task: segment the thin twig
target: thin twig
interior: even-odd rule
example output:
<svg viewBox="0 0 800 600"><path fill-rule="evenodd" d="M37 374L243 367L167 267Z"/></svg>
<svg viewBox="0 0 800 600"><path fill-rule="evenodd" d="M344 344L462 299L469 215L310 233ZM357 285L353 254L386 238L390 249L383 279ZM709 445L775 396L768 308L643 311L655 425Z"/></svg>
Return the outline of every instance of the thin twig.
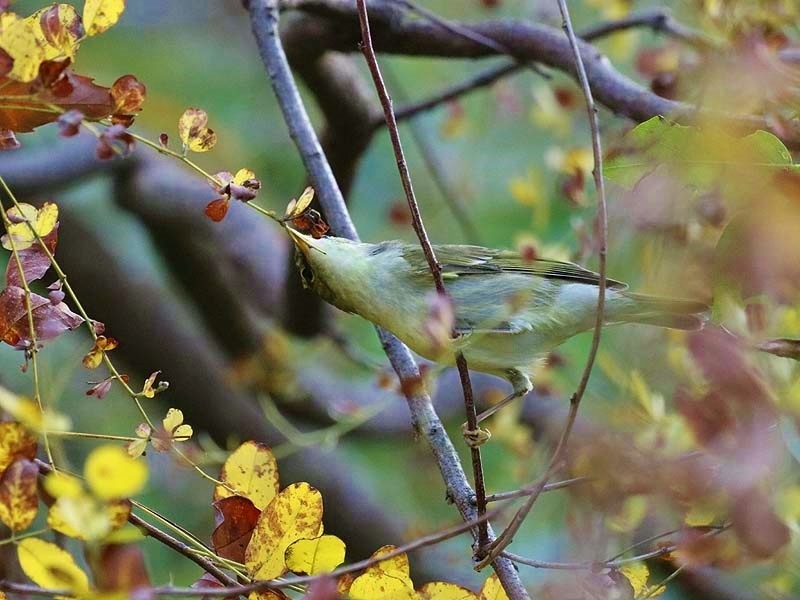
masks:
<svg viewBox="0 0 800 600"><path fill-rule="evenodd" d="M518 57L512 47L460 24L445 19L430 10L420 6L409 0L396 0L397 4L401 5L432 23L457 36L467 39L495 52L500 55L506 55L512 58L519 65L530 69L538 74L547 77L539 65Z"/></svg>
<svg viewBox="0 0 800 600"><path fill-rule="evenodd" d="M440 268L425 228L414 192L409 170L403 149L391 100L378 64L371 37L368 14L365 0L357 0L357 5L362 35L362 51L364 55L381 103L395 156L401 181L412 218L412 225L418 238L432 275L437 293L449 299L442 277ZM471 430L477 428L477 416L472 388L467 363L463 354L459 352L456 356L456 363L460 376L464 396L467 421ZM485 483L480 448L474 447L471 452L478 516L486 513ZM485 522L478 528L477 545L478 551L490 544L488 526Z"/></svg>
<svg viewBox="0 0 800 600"><path fill-rule="evenodd" d="M336 234L355 240L359 239L342 197L321 149L292 77L280 40L278 29L278 0L249 0L244 3L249 11L253 30L261 56L292 137L315 185L318 189L320 201ZM448 498L455 504L465 521L473 524L476 513L473 503L474 493L469 485L458 455L433 407L429 396L413 385L408 387L415 390L406 394L413 426L430 447L446 485ZM382 345L393 367L403 382L421 381L419 370L408 348L395 337L381 328L376 328ZM514 591L508 595L516 600L529 598L511 561L500 559L494 565L500 579L506 582Z"/></svg>
<svg viewBox="0 0 800 600"><path fill-rule="evenodd" d="M536 488L534 485L533 487L525 487L514 491L497 493L487 496L487 503L492 502L502 501L529 496L535 492ZM566 488L571 486L589 481L590 478L582 476L546 484L542 487L541 492L548 492Z"/></svg>
<svg viewBox="0 0 800 600"><path fill-rule="evenodd" d="M648 27L655 32L663 33L681 40L694 47L706 49L714 46L714 42L702 34L694 31L676 21L667 9L657 8L632 14L620 19L609 21L586 29L578 33L578 37L586 41L593 41L617 33L641 27ZM474 75L464 81L444 89L430 97L395 109L396 120L401 121L409 119L477 89L491 85L502 78L519 72L526 65L513 60L489 68ZM385 125L385 120L376 118L371 125L376 129ZM544 77L550 79L546 72L536 71Z"/></svg>
<svg viewBox="0 0 800 600"><path fill-rule="evenodd" d="M633 13L623 18L602 23L586 29L577 36L587 41L601 38L618 32L641 27L647 27L655 32L662 33L675 38L699 50L709 50L715 47L714 41L708 37L676 21L672 16L669 10L662 8L655 8L637 13Z"/></svg>
<svg viewBox="0 0 800 600"><path fill-rule="evenodd" d="M322 578L335 578L360 571L385 560L436 544L465 533L481 522L497 516L498 511L490 511L479 520L465 522L417 539L378 556L368 558L337 569L329 573L311 576L287 576L277 580L261 581L248 584L233 583L224 587L195 587L185 588L168 586L156 587L147 590L148 595L180 597L193 596L213 597L246 596L252 592L310 584ZM39 588L33 588L39 596L70 596L70 593L59 590L50 590ZM0 590L16 591L19 584L0 580Z"/></svg>
<svg viewBox="0 0 800 600"><path fill-rule="evenodd" d="M196 553L192 548L147 522L131 512L127 520L133 525L146 531L148 535L194 562L204 570L215 577L222 585L235 586L239 583L220 569L210 560ZM41 475L48 474L57 471L54 467L38 459L34 459Z"/></svg>
<svg viewBox="0 0 800 600"><path fill-rule="evenodd" d="M591 344L584 369L576 390L570 399L570 408L564 428L545 473L534 487L534 491L518 510L507 527L495 541L487 557L476 568L484 567L491 557L499 555L511 542L541 493L548 480L560 468L566 446L577 416L579 405L585 393L599 347L604 318L606 283L606 252L608 234L606 196L602 170L602 147L597 112L583 61L579 44L572 25L566 0L557 0L563 19L563 26L570 43L574 58L577 77L585 98L591 134L594 161L593 176L598 198L597 203L599 276L596 315Z"/></svg>
<svg viewBox="0 0 800 600"><path fill-rule="evenodd" d="M132 524L146 531L149 536L158 541L194 562L205 571L216 578L220 583L226 586L235 586L239 584L235 579L223 571L210 560L200 555L186 544L164 532L133 513L130 513L127 520Z"/></svg>
<svg viewBox="0 0 800 600"><path fill-rule="evenodd" d="M383 80L372 43L365 0L356 0L362 35L362 50L382 105L384 117L387 125L402 185L408 204L412 219L412 225L418 238L433 278L436 291L443 296L447 295L441 274L441 268L438 262L426 231L415 195L409 171L392 106L392 101Z"/></svg>
<svg viewBox="0 0 800 600"><path fill-rule="evenodd" d="M775 126L762 116L738 114L734 111L710 111L687 103L666 100L616 70L611 62L595 48L582 40L578 43L582 50L585 69L590 79L594 98L617 115L641 122L658 115L666 115L683 124L695 123L700 119L712 119L721 125L750 130L760 129L775 130ZM433 56L441 58L480 58L501 53L478 41L461 36L457 37L440 25L421 19L400 19L396 2L377 2L371 10L374 29L381 28L381 52L412 56ZM514 57L560 70L575 77L576 71L569 40L552 27L517 20L497 19L472 23L452 22L459 28L500 43L506 48L513 48ZM308 20L304 27L314 38L315 43L332 51L351 52L355 49L352 43L355 6L350 0L284 0L285 7L299 9L318 18ZM800 147L800 127L793 123L775 134L791 147Z"/></svg>
<svg viewBox="0 0 800 600"><path fill-rule="evenodd" d="M604 561L574 561L570 562L548 561L540 561L509 552L503 552L503 555L517 563L537 568L560 570L583 570L618 569L624 565L653 559L668 555L675 552L680 548L680 544L672 544L626 558L615 557ZM704 539L717 536L727 530L729 526L722 526L713 528L703 533L698 539ZM642 541L644 543L676 533L674 530Z"/></svg>
<svg viewBox="0 0 800 600"><path fill-rule="evenodd" d="M523 65L513 61L497 65L480 72L461 82L446 88L426 99L399 107L395 112L396 121L404 121L457 98L474 90L491 85L504 77L515 73L522 69ZM376 129L384 125L386 121L376 119L371 125Z"/></svg>

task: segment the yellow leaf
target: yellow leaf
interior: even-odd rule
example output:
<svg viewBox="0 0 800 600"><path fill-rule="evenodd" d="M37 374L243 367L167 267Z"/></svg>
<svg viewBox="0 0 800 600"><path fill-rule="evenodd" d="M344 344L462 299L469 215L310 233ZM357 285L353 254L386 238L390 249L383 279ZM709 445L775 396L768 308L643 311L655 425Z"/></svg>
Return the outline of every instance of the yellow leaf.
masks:
<svg viewBox="0 0 800 600"><path fill-rule="evenodd" d="M422 586L418 591L420 597L424 600L480 600L480 596L476 593L455 584L447 582L431 582Z"/></svg>
<svg viewBox="0 0 800 600"><path fill-rule="evenodd" d="M262 512L245 553L245 563L249 573L254 579L267 580L280 576L287 571L284 558L287 547L296 540L303 538L314 538L321 534L323 506L321 493L306 482L291 484L279 493Z"/></svg>
<svg viewBox="0 0 800 600"><path fill-rule="evenodd" d="M172 431L172 437L173 441L185 441L191 438L193 434L193 430L191 426L187 424L181 424Z"/></svg>
<svg viewBox="0 0 800 600"><path fill-rule="evenodd" d="M413 588L413 583L410 577L410 566L407 554L403 553L381 561L367 569L365 573L376 573L381 572L402 580L407 584L407 586ZM373 552L370 558L377 558L395 551L397 548L392 545L386 545Z"/></svg>
<svg viewBox="0 0 800 600"><path fill-rule="evenodd" d="M0 520L10 529L15 532L27 529L35 518L38 511L38 468L34 462L24 458L20 458L12 463L5 471L0 479Z"/></svg>
<svg viewBox="0 0 800 600"><path fill-rule="evenodd" d="M285 218L290 219L302 215L311 203L314 197L314 188L310 187L306 187L299 199L293 199L287 206L285 214Z"/></svg>
<svg viewBox="0 0 800 600"><path fill-rule="evenodd" d="M3 19L3 27L0 31L0 45L14 60L13 67L8 77L15 80L27 82L33 80L37 77L41 63L46 60L74 58L83 30L82 23L73 6L62 3L46 7L24 18L10 19Z"/></svg>
<svg viewBox="0 0 800 600"><path fill-rule="evenodd" d="M143 455L147 447L149 439L139 439L134 441L130 442L126 445L126 450L129 456L133 458L137 458Z"/></svg>
<svg viewBox="0 0 800 600"><path fill-rule="evenodd" d="M36 438L21 423L14 421L5 421L0 423L0 474L17 458L22 457L33 459L36 456L37 446Z"/></svg>
<svg viewBox="0 0 800 600"><path fill-rule="evenodd" d="M786 487L778 492L777 511L780 519L796 532L800 529L800 486L795 484Z"/></svg>
<svg viewBox="0 0 800 600"><path fill-rule="evenodd" d="M552 86L548 85L541 85L532 90L534 104L530 111L530 118L533 123L542 128L549 130L561 138L565 137L570 133L572 126L572 115L560 105Z"/></svg>
<svg viewBox="0 0 800 600"><path fill-rule="evenodd" d="M385 572L370 570L355 579L350 587L349 596L350 600L417 600L419 597L407 581L400 577L393 576Z"/></svg>
<svg viewBox="0 0 800 600"><path fill-rule="evenodd" d="M116 24L125 8L125 4L124 0L86 0L84 5L83 14L83 21L87 36L92 36L101 33Z"/></svg>
<svg viewBox="0 0 800 600"><path fill-rule="evenodd" d="M54 498L69 497L78 497L85 494L85 491L82 482L75 476L59 471L54 471L47 475L43 481L43 486L46 492Z"/></svg>
<svg viewBox="0 0 800 600"><path fill-rule="evenodd" d="M0 48L4 49L14 60L13 69L7 74L10 79L26 82L31 81L37 77L40 65L44 58L44 50L36 34L36 29L41 30L37 23L29 18L14 18L4 13L4 18L2 22L3 27L0 33Z"/></svg>
<svg viewBox="0 0 800 600"><path fill-rule="evenodd" d="M43 588L69 590L76 595L83 594L89 591L88 576L75 562L70 554L52 543L36 538L28 538L20 541L17 548L19 563L26 575L35 583Z"/></svg>
<svg viewBox="0 0 800 600"><path fill-rule="evenodd" d="M167 432L171 433L183 423L183 412L179 409L173 408L169 408L165 417L162 421L164 428Z"/></svg>
<svg viewBox="0 0 800 600"><path fill-rule="evenodd" d="M0 385L0 409L8 413L28 428L38 432L43 429L63 431L71 429L72 425L68 417L52 411L41 412L37 403L27 398L19 397Z"/></svg>
<svg viewBox="0 0 800 600"><path fill-rule="evenodd" d="M76 10L71 4L59 3L39 10L28 18L36 20L37 26L34 30L43 46L44 50L43 60L51 60L69 58L74 58L78 48L79 41L83 34L83 27L81 19Z"/></svg>
<svg viewBox="0 0 800 600"><path fill-rule="evenodd" d="M212 130L207 127L208 118L207 114L204 110L196 108L188 108L179 119L178 130L179 136L185 146L189 149L195 152L204 152L210 150L216 144L217 138L216 134Z"/></svg>
<svg viewBox="0 0 800 600"><path fill-rule="evenodd" d="M684 523L689 526L694 527L710 525L718 520L719 515L725 513L724 501L720 498L715 499L704 499L696 501L690 506L684 518Z"/></svg>
<svg viewBox="0 0 800 600"><path fill-rule="evenodd" d="M507 595L495 573L493 573L484 583L480 592L480 600L509 600Z"/></svg>
<svg viewBox="0 0 800 600"><path fill-rule="evenodd" d="M47 236L56 227L58 220L58 206L53 203L44 203L40 209L29 204L21 203L18 210L17 206L10 208L7 213L12 222L3 238L2 244L5 249L12 250L11 245L8 239L9 235L13 237L14 244L17 250L22 250L31 246L35 241L35 236L31 230L32 229L41 237Z"/></svg>
<svg viewBox="0 0 800 600"><path fill-rule="evenodd" d="M620 573L626 577L630 583L634 591L634 595L637 596L645 590L647 586L647 581L649 577L649 570L647 566L644 562L637 562L633 563L629 563L620 568Z"/></svg>
<svg viewBox="0 0 800 600"><path fill-rule="evenodd" d="M667 590L663 584L656 587L648 586L647 583L649 576L649 570L646 564L642 562L636 562L634 563L629 563L620 568L619 571L629 582L633 589L635 598L653 598L661 595Z"/></svg>
<svg viewBox="0 0 800 600"><path fill-rule="evenodd" d="M332 535L324 535L313 539L300 539L290 545L287 549L285 555L285 562L289 570L299 574L316 575L330 572L344 562L345 554L345 543L337 537Z"/></svg>
<svg viewBox="0 0 800 600"><path fill-rule="evenodd" d="M73 538L92 541L105 540L111 532L121 527L125 524L130 513L130 503L125 501L115 501L108 503L101 502L85 494L77 497L60 497L48 510L47 524L54 530Z"/></svg>
<svg viewBox="0 0 800 600"><path fill-rule="evenodd" d="M110 445L104 445L93 450L86 460L84 467L84 473L88 486L97 497L107 500L124 498L137 493L142 489L147 479L147 468L145 462L130 457L123 447Z"/></svg>
<svg viewBox="0 0 800 600"><path fill-rule="evenodd" d="M157 377L161 371L154 372L145 380L141 394L147 398L153 398L156 392L153 386Z"/></svg>
<svg viewBox="0 0 800 600"><path fill-rule="evenodd" d="M236 184L241 185L250 180L255 180L255 174L252 170L245 168L240 168L236 173L233 178L233 183Z"/></svg>
<svg viewBox="0 0 800 600"><path fill-rule="evenodd" d="M97 368L101 363L103 359L104 353L112 350L119 346L119 342L114 338L109 338L103 335L99 335L95 341L90 351L82 358L82 365L89 370Z"/></svg>
<svg viewBox="0 0 800 600"><path fill-rule="evenodd" d="M643 495L634 495L626 498L623 503L619 511L615 514L607 516L607 525L611 531L620 533L629 532L639 526L647 513L648 506L647 497Z"/></svg>
<svg viewBox="0 0 800 600"><path fill-rule="evenodd" d="M236 495L240 495L249 499L257 509L262 510L272 501L279 489L279 481L276 461L270 449L265 445L252 441L248 441L239 446L228 458L222 468L220 475L220 479L226 486L217 485L214 491L214 501L233 495L230 489L235 490Z"/></svg>

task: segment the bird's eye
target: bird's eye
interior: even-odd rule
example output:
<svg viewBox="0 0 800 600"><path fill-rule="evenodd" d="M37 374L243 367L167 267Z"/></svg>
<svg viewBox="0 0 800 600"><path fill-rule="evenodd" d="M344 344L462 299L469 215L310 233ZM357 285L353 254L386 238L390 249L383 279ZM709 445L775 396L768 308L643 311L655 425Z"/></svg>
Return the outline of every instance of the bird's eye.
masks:
<svg viewBox="0 0 800 600"><path fill-rule="evenodd" d="M314 273L311 268L307 265L303 265L300 270L300 276L305 286L309 286L313 283L314 279Z"/></svg>

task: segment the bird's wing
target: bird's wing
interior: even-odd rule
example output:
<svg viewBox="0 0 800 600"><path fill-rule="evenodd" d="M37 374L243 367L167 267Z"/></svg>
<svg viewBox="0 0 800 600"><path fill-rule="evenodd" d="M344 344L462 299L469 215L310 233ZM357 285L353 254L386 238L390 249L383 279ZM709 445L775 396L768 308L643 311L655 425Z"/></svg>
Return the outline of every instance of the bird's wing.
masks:
<svg viewBox="0 0 800 600"><path fill-rule="evenodd" d="M445 279L464 276L490 275L504 272L541 277L591 285L599 285L599 275L574 263L542 259L526 259L518 253L467 245L441 245L433 247ZM404 248L404 255L409 264L420 274L428 273L428 269L421 248L409 245ZM627 285L617 280L607 279L607 288L624 289Z"/></svg>

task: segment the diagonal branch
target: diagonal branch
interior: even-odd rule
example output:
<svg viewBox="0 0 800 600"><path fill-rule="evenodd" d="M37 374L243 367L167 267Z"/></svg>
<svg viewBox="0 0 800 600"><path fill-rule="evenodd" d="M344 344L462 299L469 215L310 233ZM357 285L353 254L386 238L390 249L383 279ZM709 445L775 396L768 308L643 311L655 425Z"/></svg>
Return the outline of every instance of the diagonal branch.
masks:
<svg viewBox="0 0 800 600"><path fill-rule="evenodd" d="M324 155L293 80L281 42L278 29L278 0L249 0L246 4L261 58L268 73L289 130L318 193L323 207L335 232L356 241L358 236L347 211L343 198ZM384 330L378 329L380 339L393 367L403 382L413 384L405 386L413 424L419 434L428 443L437 462L447 489L447 496L455 504L465 521L474 521L477 514L473 503L474 493L469 484L457 453L432 405L429 395L417 390L421 387L412 383L421 381L419 370L409 350L396 338ZM504 558L496 562L504 566L503 572L508 574L507 581L516 578L514 598L528 598L511 563Z"/></svg>
<svg viewBox="0 0 800 600"><path fill-rule="evenodd" d="M660 115L667 115L682 122L691 122L700 117L712 118L724 125L743 130L774 129L767 118L759 116L701 111L692 105L662 98L619 72L595 47L583 40L578 40L577 45L595 101L617 114L638 122ZM409 12L392 2L377 2L370 9L377 51L411 56L474 59L498 55L497 50L470 38L455 35L447 29L428 20L409 18ZM468 30L482 37L494 40L506 48L513 48L515 60L534 62L565 72L577 80L578 74L569 41L558 29L533 23L508 20L488 20L477 23L455 23L461 32ZM355 0L282 0L281 7L299 9L309 18L301 20L297 27L304 27L319 47L342 52L355 52L360 35L357 23ZM789 132L773 131L792 147L800 144L800 124L794 124Z"/></svg>

